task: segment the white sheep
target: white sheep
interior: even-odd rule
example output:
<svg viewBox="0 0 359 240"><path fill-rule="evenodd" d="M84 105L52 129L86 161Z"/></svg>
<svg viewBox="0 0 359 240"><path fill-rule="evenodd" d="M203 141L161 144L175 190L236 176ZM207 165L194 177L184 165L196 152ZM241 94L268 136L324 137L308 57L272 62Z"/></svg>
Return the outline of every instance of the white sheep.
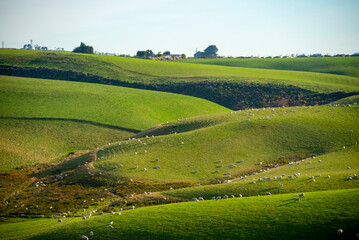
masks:
<svg viewBox="0 0 359 240"><path fill-rule="evenodd" d="M111 225L108 225L107 228L111 229L115 228Z"/></svg>
<svg viewBox="0 0 359 240"><path fill-rule="evenodd" d="M304 197L305 195L306 194L303 193L299 194L299 197Z"/></svg>
<svg viewBox="0 0 359 240"><path fill-rule="evenodd" d="M338 229L337 232L338 236L339 235L343 234L343 230L342 229Z"/></svg>
<svg viewBox="0 0 359 240"><path fill-rule="evenodd" d="M81 236L81 240L89 240L89 238L87 236L83 235Z"/></svg>
<svg viewBox="0 0 359 240"><path fill-rule="evenodd" d="M91 231L89 235L91 236L89 237L93 237L94 235L95 234Z"/></svg>

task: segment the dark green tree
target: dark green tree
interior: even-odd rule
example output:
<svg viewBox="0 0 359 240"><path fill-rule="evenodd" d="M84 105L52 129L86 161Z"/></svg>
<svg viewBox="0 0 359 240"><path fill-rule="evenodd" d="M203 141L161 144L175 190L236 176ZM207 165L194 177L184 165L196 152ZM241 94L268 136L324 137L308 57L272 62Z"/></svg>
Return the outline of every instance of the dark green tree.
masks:
<svg viewBox="0 0 359 240"><path fill-rule="evenodd" d="M163 56L167 56L171 55L170 51L165 51L163 54Z"/></svg>
<svg viewBox="0 0 359 240"><path fill-rule="evenodd" d="M204 51L205 58L206 57L215 57L217 56L218 48L217 49L216 45L211 45L207 47Z"/></svg>
<svg viewBox="0 0 359 240"><path fill-rule="evenodd" d="M75 48L73 51L74 52L78 53L82 53L93 54L94 51L92 46L89 46L82 42L81 42L80 46Z"/></svg>

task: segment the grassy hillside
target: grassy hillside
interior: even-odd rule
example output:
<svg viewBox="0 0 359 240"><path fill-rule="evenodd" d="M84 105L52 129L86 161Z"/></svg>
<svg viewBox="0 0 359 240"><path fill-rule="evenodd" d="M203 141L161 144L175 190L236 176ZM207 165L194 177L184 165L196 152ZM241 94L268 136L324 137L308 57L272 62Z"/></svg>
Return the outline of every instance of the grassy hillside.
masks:
<svg viewBox="0 0 359 240"><path fill-rule="evenodd" d="M267 69L288 70L301 71L314 72L336 74L341 75L345 75L355 77L359 77L359 58L355 57L313 57L309 58L291 58L253 59L208 59L192 59L184 60L185 62L190 63L204 64L237 67L254 68Z"/></svg>
<svg viewBox="0 0 359 240"><path fill-rule="evenodd" d="M130 178L142 180L193 180L205 183L209 180L219 179L226 179L266 169L265 165L281 160L282 155L287 161L307 158L312 155L320 155L340 150L344 146L353 146L359 138L359 128L358 107L356 105L349 107L329 107L331 106L264 109L258 109L213 115L180 120L166 125L163 131L172 132L177 132L177 134L124 141L119 145L111 146L97 153L99 160L94 163L95 167L116 176L126 176ZM260 161L264 165L259 165Z"/></svg>
<svg viewBox="0 0 359 240"><path fill-rule="evenodd" d="M359 208L357 207L358 189L350 190L338 190L315 192L306 192L304 198L297 202L292 201L298 194L287 194L257 197L240 198L217 201L207 201L175 204L137 209L123 212L121 216L107 214L102 216L96 216L84 221L80 218L65 218L62 223L57 223L57 219L43 219L0 225L0 232L3 239L76 239L83 235L88 235L91 230L95 235L90 239L279 239L354 239L359 222ZM344 230L343 236L338 237L336 231L340 228ZM106 228L110 221L113 221L113 229Z"/></svg>
<svg viewBox="0 0 359 240"><path fill-rule="evenodd" d="M359 148L356 144L355 146L339 151L321 155L314 159L309 158L299 164L284 164L280 167L261 172L255 175L249 174L245 178L233 180L229 183L181 189L163 192L163 195L169 197L177 197L191 200L195 197L202 197L205 199L210 199L214 196L235 195L241 194L245 197L250 196L265 195L267 191L273 194L277 194L290 193L298 191L318 191L338 189L359 188L359 180L348 180L348 177L358 173L359 165ZM300 172L299 179L293 176ZM283 176L282 179L274 179L274 177ZM308 178L314 176L315 182ZM287 177L292 175L292 179ZM346 169L349 165L350 169ZM283 184L282 188L279 184Z"/></svg>
<svg viewBox="0 0 359 240"><path fill-rule="evenodd" d="M56 161L67 156L68 152L75 152L81 150L91 150L106 143L117 141L160 123L174 120L179 118L226 111L228 109L202 99L174 94L93 84L13 77L0 76L0 137L0 169L6 169Z"/></svg>
<svg viewBox="0 0 359 240"><path fill-rule="evenodd" d="M0 115L4 117L37 118L57 118L72 119L90 121L102 124L137 130L144 130L157 124L183 117L189 117L227 111L227 109L218 105L202 99L174 94L151 91L83 83L60 81L52 81L41 79L35 79L0 76L0 103L2 107Z"/></svg>
<svg viewBox="0 0 359 240"><path fill-rule="evenodd" d="M63 70L71 70L98 75L102 77L127 81L127 82L152 83L195 82L202 80L219 81L225 80L239 82L271 83L297 86L308 90L326 93L336 91L359 91L358 78L346 76L307 72L284 71L264 69L242 68L237 68L222 66L201 65L177 62L165 62L128 58L107 56L65 53L60 53L18 50L0 50L0 65L9 65L25 67L42 67Z"/></svg>
<svg viewBox="0 0 359 240"><path fill-rule="evenodd" d="M90 150L108 143L131 136L134 132L111 128L73 121L56 120L12 119L0 118L0 169L13 169L22 166L29 166L37 164L55 162L68 156L69 153L79 151Z"/></svg>

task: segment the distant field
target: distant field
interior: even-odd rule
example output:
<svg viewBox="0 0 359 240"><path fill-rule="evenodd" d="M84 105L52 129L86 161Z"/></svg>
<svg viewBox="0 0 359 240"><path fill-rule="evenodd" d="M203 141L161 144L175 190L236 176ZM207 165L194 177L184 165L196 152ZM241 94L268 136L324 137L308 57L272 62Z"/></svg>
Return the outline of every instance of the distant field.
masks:
<svg viewBox="0 0 359 240"><path fill-rule="evenodd" d="M334 74L351 76L354 77L359 77L359 57L311 57L309 58L283 58L279 59L275 58L269 59L235 59L237 58L229 59L225 58L219 59L187 59L183 62L190 63L216 65L238 67L268 69L302 71Z"/></svg>
<svg viewBox="0 0 359 240"><path fill-rule="evenodd" d="M81 150L91 150L106 143L120 140L130 136L139 131L167 121L172 121L178 118L228 111L227 109L211 102L197 98L168 93L92 84L61 81L0 76L0 103L1 107L0 114L0 169L9 169L21 166L29 166L34 164L54 162L66 157L69 152L75 152Z"/></svg>
<svg viewBox="0 0 359 240"><path fill-rule="evenodd" d="M357 205L359 189L338 190L315 192L305 192L305 197L297 202L292 201L301 193L230 199L218 201L209 201L174 204L136 209L122 212L121 216L108 214L101 216L92 217L84 221L80 218L64 218L62 223L57 223L57 219L51 219L27 220L22 222L0 225L0 233L3 239L79 239L83 234L88 236L91 230L94 234L93 239L251 239L255 240L260 239L338 239L337 229L341 228L344 232L340 239L353 239L358 231L359 219L359 209ZM107 229L109 221L113 221L113 229Z"/></svg>
<svg viewBox="0 0 359 240"><path fill-rule="evenodd" d="M348 91L359 91L359 78L354 77L330 74L308 72L247 68L236 68L224 66L203 65L177 62L165 62L139 59L107 56L66 53L60 53L17 50L0 50L0 65L9 65L27 67L43 67L62 70L71 70L98 75L104 77L131 82L146 83L164 83L171 84L177 82L197 82L202 80L217 81L225 81L265 83L272 83L298 86L305 89L319 92Z"/></svg>
<svg viewBox="0 0 359 240"><path fill-rule="evenodd" d="M344 146L353 146L359 138L359 107L336 107L323 106L307 108L302 107L290 108L258 109L198 117L185 120L180 120L165 125L168 132L177 132L177 134L125 141L120 145L112 146L98 152L98 157L105 158L95 162L94 167L117 176L126 176L130 178L142 180L192 180L205 183L210 180L249 174L266 168L259 166L259 162L268 163L283 156L287 159L296 158L305 158L311 154L320 155L340 150ZM357 156L354 151L352 156ZM349 130L354 130L350 134Z"/></svg>

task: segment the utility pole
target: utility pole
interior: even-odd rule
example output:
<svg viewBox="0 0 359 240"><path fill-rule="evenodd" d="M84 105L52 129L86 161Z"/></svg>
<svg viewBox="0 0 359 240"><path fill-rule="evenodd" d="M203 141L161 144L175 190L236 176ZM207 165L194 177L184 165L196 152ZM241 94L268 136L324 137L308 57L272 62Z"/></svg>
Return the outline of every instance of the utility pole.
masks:
<svg viewBox="0 0 359 240"><path fill-rule="evenodd" d="M4 41L2 41L2 48L4 48Z"/></svg>

